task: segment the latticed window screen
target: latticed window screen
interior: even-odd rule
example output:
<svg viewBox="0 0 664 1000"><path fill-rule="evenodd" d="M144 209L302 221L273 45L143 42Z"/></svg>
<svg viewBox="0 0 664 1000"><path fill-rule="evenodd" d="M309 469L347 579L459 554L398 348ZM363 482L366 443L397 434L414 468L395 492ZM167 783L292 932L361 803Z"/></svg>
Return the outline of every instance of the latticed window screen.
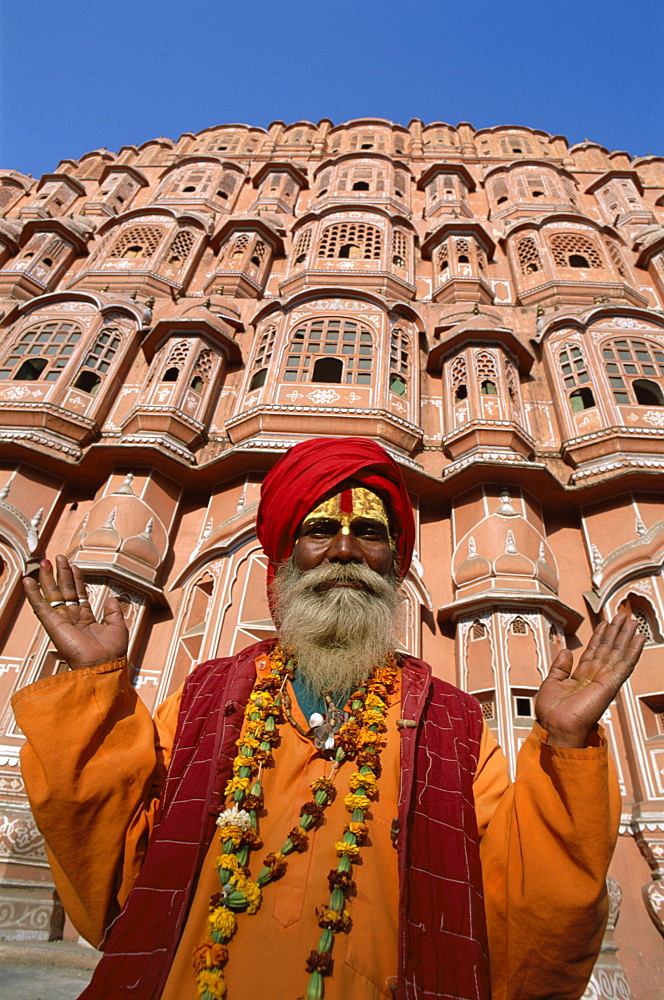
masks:
<svg viewBox="0 0 664 1000"><path fill-rule="evenodd" d="M15 197L18 192L18 189L9 185L4 185L0 187L0 210L5 209Z"/></svg>
<svg viewBox="0 0 664 1000"><path fill-rule="evenodd" d="M227 255L231 260L238 260L243 257L250 241L250 234L246 233L243 233L236 236L234 240L229 242L228 246Z"/></svg>
<svg viewBox="0 0 664 1000"><path fill-rule="evenodd" d="M35 380L55 381L69 360L82 334L81 328L74 323L53 321L39 324L21 335L0 369L0 379Z"/></svg>
<svg viewBox="0 0 664 1000"><path fill-rule="evenodd" d="M508 190L506 181L502 177L494 182L492 189L493 195L498 205L508 201Z"/></svg>
<svg viewBox="0 0 664 1000"><path fill-rule="evenodd" d="M475 619L472 624L471 633L471 639L474 640L483 639L486 635L486 626L479 619Z"/></svg>
<svg viewBox="0 0 664 1000"><path fill-rule="evenodd" d="M582 353L579 347L575 345L567 345L560 351L559 360L564 383L566 389L570 390L590 382L590 380Z"/></svg>
<svg viewBox="0 0 664 1000"><path fill-rule="evenodd" d="M326 191L329 185L330 180L331 172L330 170L325 170L320 176L318 182L317 190L317 194L319 195Z"/></svg>
<svg viewBox="0 0 664 1000"><path fill-rule="evenodd" d="M523 635L527 635L527 628L526 623L523 618L517 617L512 621L511 630L513 634Z"/></svg>
<svg viewBox="0 0 664 1000"><path fill-rule="evenodd" d="M494 720L495 716L495 708L493 700L482 700L480 703L483 718L488 721Z"/></svg>
<svg viewBox="0 0 664 1000"><path fill-rule="evenodd" d="M605 367L616 403L621 404L641 403L652 405L662 405L662 400L657 398L658 392L661 396L661 385L664 378L664 353L659 346L645 341L620 339L605 343L602 349ZM648 398L648 388L639 385L639 378L658 383L651 387L652 399Z"/></svg>
<svg viewBox="0 0 664 1000"><path fill-rule="evenodd" d="M67 250L67 245L63 240L56 239L49 243L43 258L42 259L42 263L49 264L56 262L63 254Z"/></svg>
<svg viewBox="0 0 664 1000"><path fill-rule="evenodd" d="M234 172L226 171L218 183L216 194L223 200L227 200L234 191L238 181L238 177Z"/></svg>
<svg viewBox="0 0 664 1000"><path fill-rule="evenodd" d="M475 356L475 373L478 380L488 379L493 379L497 378L497 372L496 361L493 355L486 351L479 351Z"/></svg>
<svg viewBox="0 0 664 1000"><path fill-rule="evenodd" d="M147 226L137 226L126 230L121 234L109 253L110 258L151 258L163 240L164 230L157 226Z"/></svg>
<svg viewBox="0 0 664 1000"><path fill-rule="evenodd" d="M516 246L516 250L520 268L523 275L527 275L538 272L542 270L542 263L538 248L534 238L529 235L520 239Z"/></svg>
<svg viewBox="0 0 664 1000"><path fill-rule="evenodd" d="M182 341L173 346L166 363L168 367L175 366L182 367L186 362L190 351L191 345L186 341Z"/></svg>
<svg viewBox="0 0 664 1000"><path fill-rule="evenodd" d="M510 398L514 404L518 404L519 399L518 388L519 383L516 369L514 365L509 359L505 358L504 363L505 378Z"/></svg>
<svg viewBox="0 0 664 1000"><path fill-rule="evenodd" d="M251 261L258 267L261 265L265 257L267 249L266 245L261 240L257 240L252 250Z"/></svg>
<svg viewBox="0 0 664 1000"><path fill-rule="evenodd" d="M166 262L169 264L183 264L190 253L195 243L195 237L194 233L188 230L182 230L176 234L166 254Z"/></svg>
<svg viewBox="0 0 664 1000"><path fill-rule="evenodd" d="M400 231L396 230L393 232L392 247L392 262L395 266L403 268L406 262L406 239L405 234Z"/></svg>
<svg viewBox="0 0 664 1000"><path fill-rule="evenodd" d="M456 395L456 392L461 385L465 386L467 382L467 369L465 355L458 355L453 362L450 371L450 376L452 392Z"/></svg>
<svg viewBox="0 0 664 1000"><path fill-rule="evenodd" d="M204 348L199 354L195 364L194 371L199 374L207 381L208 381L214 371L216 358L215 354L208 348Z"/></svg>
<svg viewBox="0 0 664 1000"><path fill-rule="evenodd" d="M449 251L447 243L445 243L438 248L436 252L436 262L437 270L442 272L447 270L449 266Z"/></svg>
<svg viewBox="0 0 664 1000"><path fill-rule="evenodd" d="M110 368L112 363L121 343L121 336L114 330L109 328L102 331L97 339L93 348L86 358L84 363L84 367L95 370L100 374L106 374Z"/></svg>
<svg viewBox="0 0 664 1000"><path fill-rule="evenodd" d="M311 229L306 229L299 234L293 251L295 263L300 263L305 259L310 247L312 231Z"/></svg>
<svg viewBox="0 0 664 1000"><path fill-rule="evenodd" d="M635 608L632 613L637 623L636 633L645 635L648 642L653 642L653 636L652 629L648 614L642 608Z"/></svg>
<svg viewBox="0 0 664 1000"><path fill-rule="evenodd" d="M532 153L532 147L531 143L527 138L520 136L513 136L511 137L505 137L501 138L501 152L508 156L515 153Z"/></svg>
<svg viewBox="0 0 664 1000"><path fill-rule="evenodd" d="M31 239L23 250L20 256L23 258L34 258L39 251L45 246L49 239L49 235L38 235Z"/></svg>
<svg viewBox="0 0 664 1000"><path fill-rule="evenodd" d="M403 197L407 191L408 187L408 180L407 175L400 171L395 171L395 194L399 197Z"/></svg>
<svg viewBox="0 0 664 1000"><path fill-rule="evenodd" d="M619 275L625 279L627 276L626 268L620 253L616 246L611 241L607 240L605 244L609 257Z"/></svg>
<svg viewBox="0 0 664 1000"><path fill-rule="evenodd" d="M557 234L550 237L550 244L555 264L560 267L579 267L602 268L604 264L597 247L591 240L584 236L576 234Z"/></svg>
<svg viewBox="0 0 664 1000"><path fill-rule="evenodd" d="M381 233L378 228L364 223L339 223L328 227L323 232L317 256L326 258L373 259L379 259L381 255Z"/></svg>
<svg viewBox="0 0 664 1000"><path fill-rule="evenodd" d="M343 366L341 381L347 384L371 385L373 369L373 337L371 331L361 323L350 319L322 318L311 320L298 328L292 335L283 375L284 382L311 381L315 363L319 358L327 356L341 359Z"/></svg>
<svg viewBox="0 0 664 1000"><path fill-rule="evenodd" d="M481 247L477 246L477 260L478 268L480 272L485 272L488 265L488 263L486 255Z"/></svg>

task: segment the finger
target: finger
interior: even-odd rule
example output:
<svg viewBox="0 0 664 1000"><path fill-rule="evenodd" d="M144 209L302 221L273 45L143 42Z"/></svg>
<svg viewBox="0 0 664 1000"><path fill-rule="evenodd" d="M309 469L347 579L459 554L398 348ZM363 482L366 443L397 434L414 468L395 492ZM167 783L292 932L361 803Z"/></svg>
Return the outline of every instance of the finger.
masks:
<svg viewBox="0 0 664 1000"><path fill-rule="evenodd" d="M87 589L82 572L79 567L72 563L70 566L74 582L76 594L80 605L84 607L90 608L90 601L88 596Z"/></svg>
<svg viewBox="0 0 664 1000"><path fill-rule="evenodd" d="M64 599L56 582L53 572L53 567L49 560L45 559L40 562L39 573L39 586L46 602L51 605L60 603L64 604Z"/></svg>
<svg viewBox="0 0 664 1000"><path fill-rule="evenodd" d="M602 621L594 631L588 644L581 655L579 662L579 666L588 660L592 660L596 657L597 649L603 641L604 637L609 625L606 621Z"/></svg>
<svg viewBox="0 0 664 1000"><path fill-rule="evenodd" d="M32 609L40 620L43 620L44 616L53 610L52 606L45 598L39 585L32 577L26 576L23 580L24 591Z"/></svg>
<svg viewBox="0 0 664 1000"><path fill-rule="evenodd" d="M573 663L573 658L572 653L568 650L562 650L556 656L551 665L547 679L551 679L560 681L568 679L570 675Z"/></svg>
<svg viewBox="0 0 664 1000"><path fill-rule="evenodd" d="M104 605L104 622L108 624L120 624L124 623L124 615L119 601L115 596L111 595L106 598Z"/></svg>
<svg viewBox="0 0 664 1000"><path fill-rule="evenodd" d="M68 559L63 555L56 555L56 563L58 586L63 599L67 605L78 604L78 594L73 574Z"/></svg>

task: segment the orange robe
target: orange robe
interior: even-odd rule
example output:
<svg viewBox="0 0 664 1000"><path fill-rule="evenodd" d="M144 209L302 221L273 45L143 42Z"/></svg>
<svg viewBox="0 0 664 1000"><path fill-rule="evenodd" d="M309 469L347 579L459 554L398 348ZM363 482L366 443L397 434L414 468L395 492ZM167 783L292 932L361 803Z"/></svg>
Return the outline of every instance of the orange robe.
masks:
<svg viewBox="0 0 664 1000"><path fill-rule="evenodd" d="M578 750L549 747L537 726L520 751L515 784L509 785L505 758L486 726L474 786L481 850L491 961L493 1000L550 998L574 1000L582 994L601 940L606 905L602 885L616 836L620 802L616 782L609 774L605 745ZM72 920L84 937L98 945L140 870L168 761L178 713L179 692L159 707L153 721L127 681L123 660L105 666L48 677L14 696L15 715L29 740L22 753L23 771L36 820L45 837L58 891ZM241 915L227 970L229 1000L246 1000L271 981L270 1000L293 1000L307 989L304 962L319 936L314 910L329 900L326 875L336 862L333 845L347 820L343 802L351 763L337 775L338 797L325 813L326 822L311 837L307 853L291 855L286 876L265 889L263 905L256 916ZM391 998L390 982L396 975L398 893L397 858L388 833L396 808L399 775L398 698L389 708L387 741L379 799L372 805L370 842L361 849L362 863L354 868L358 894L349 901L354 925L348 935L336 935L334 975L326 981L325 1000ZM308 783L329 769L295 730L285 725L273 768L263 774L267 815L260 823L265 850L252 854L252 871L266 852L278 850L310 794ZM214 840L203 865L192 908L161 1000L195 1000L190 951L204 939L208 897L219 888L213 862L220 846ZM548 882L555 884L555 908L547 898Z"/></svg>

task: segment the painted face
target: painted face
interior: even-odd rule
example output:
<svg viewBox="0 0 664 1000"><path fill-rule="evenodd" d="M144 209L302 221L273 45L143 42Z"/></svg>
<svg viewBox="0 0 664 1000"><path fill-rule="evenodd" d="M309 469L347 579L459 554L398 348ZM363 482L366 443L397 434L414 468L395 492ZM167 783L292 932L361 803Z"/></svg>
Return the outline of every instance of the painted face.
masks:
<svg viewBox="0 0 664 1000"><path fill-rule="evenodd" d="M318 504L304 519L294 551L295 563L300 570L308 570L326 561L362 562L384 576L394 563L395 544L390 533L389 519L383 500L373 492L362 487L355 487L346 489Z"/></svg>

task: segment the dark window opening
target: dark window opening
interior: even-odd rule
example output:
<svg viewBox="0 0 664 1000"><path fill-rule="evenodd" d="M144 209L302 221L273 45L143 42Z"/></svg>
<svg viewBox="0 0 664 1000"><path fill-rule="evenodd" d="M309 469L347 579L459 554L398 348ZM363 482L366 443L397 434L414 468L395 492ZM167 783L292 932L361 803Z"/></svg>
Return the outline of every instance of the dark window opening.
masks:
<svg viewBox="0 0 664 1000"><path fill-rule="evenodd" d="M522 718L532 718L532 711L533 711L531 698L527 697L515 697L516 716Z"/></svg>
<svg viewBox="0 0 664 1000"><path fill-rule="evenodd" d="M494 382L490 380L484 380L481 384L480 390L481 394L485 395L496 396L498 391Z"/></svg>
<svg viewBox="0 0 664 1000"><path fill-rule="evenodd" d="M532 196L533 198L537 198L544 197L544 192L541 190L536 190L532 191Z"/></svg>
<svg viewBox="0 0 664 1000"><path fill-rule="evenodd" d="M444 271L448 268L449 264L447 260L445 260L441 262L440 267L440 272Z"/></svg>
<svg viewBox="0 0 664 1000"><path fill-rule="evenodd" d="M327 193L328 189L327 188L323 188L319 193L319 197L322 196Z"/></svg>
<svg viewBox="0 0 664 1000"><path fill-rule="evenodd" d="M221 190L218 190L216 195L224 200L228 200L228 195L225 191Z"/></svg>
<svg viewBox="0 0 664 1000"><path fill-rule="evenodd" d="M122 253L122 259L135 258L141 254L143 248L139 245L134 245L129 247Z"/></svg>
<svg viewBox="0 0 664 1000"><path fill-rule="evenodd" d="M512 153L522 153L522 148L517 146L514 146L512 151L514 152Z"/></svg>
<svg viewBox="0 0 664 1000"><path fill-rule="evenodd" d="M47 365L47 359L35 358L37 359L26 359L21 365L14 377L14 380L29 381L37 380Z"/></svg>
<svg viewBox="0 0 664 1000"><path fill-rule="evenodd" d="M460 401L466 399L468 395L467 387L465 384L461 384L456 388L455 395L455 401Z"/></svg>
<svg viewBox="0 0 664 1000"><path fill-rule="evenodd" d="M34 257L34 251L27 251L24 255L23 254L24 258L30 258Z"/></svg>
<svg viewBox="0 0 664 1000"><path fill-rule="evenodd" d="M204 385L203 379L200 375L196 375L193 379L190 385L191 389L198 393L201 393Z"/></svg>
<svg viewBox="0 0 664 1000"><path fill-rule="evenodd" d="M188 185L182 188L183 192L193 192L196 190L195 185Z"/></svg>
<svg viewBox="0 0 664 1000"><path fill-rule="evenodd" d="M360 259L360 247L354 244L344 244L339 251L339 258L346 259Z"/></svg>
<svg viewBox="0 0 664 1000"><path fill-rule="evenodd" d="M182 261L181 257L177 254L172 254L168 259L167 263L172 264L178 264L182 262Z"/></svg>
<svg viewBox="0 0 664 1000"><path fill-rule="evenodd" d="M503 195L497 199L497 204L502 204L508 201L507 195Z"/></svg>
<svg viewBox="0 0 664 1000"><path fill-rule="evenodd" d="M369 183L365 181L358 181L353 184L352 190L357 191L369 191Z"/></svg>
<svg viewBox="0 0 664 1000"><path fill-rule="evenodd" d="M91 395L95 395L101 383L101 378L93 372L85 370L80 373L74 384L74 388L81 390Z"/></svg>
<svg viewBox="0 0 664 1000"><path fill-rule="evenodd" d="M306 257L306 252L298 255L295 260L295 263L300 263L305 261Z"/></svg>
<svg viewBox="0 0 664 1000"><path fill-rule="evenodd" d="M403 257L399 255L393 255L392 262L395 266L403 268L405 266L405 262Z"/></svg>
<svg viewBox="0 0 664 1000"><path fill-rule="evenodd" d="M569 259L569 266L576 268L589 268L590 264L587 258L580 254L570 254Z"/></svg>
<svg viewBox="0 0 664 1000"><path fill-rule="evenodd" d="M468 255L464 254L460 254L458 258L459 263L469 263L469 259Z"/></svg>
<svg viewBox="0 0 664 1000"><path fill-rule="evenodd" d="M341 383L343 374L343 362L339 359L331 357L322 357L317 359L314 365L311 381L322 383Z"/></svg>
<svg viewBox="0 0 664 1000"><path fill-rule="evenodd" d="M405 381L399 374L391 374L389 387L391 392L393 392L401 396L405 395L407 386Z"/></svg>
<svg viewBox="0 0 664 1000"><path fill-rule="evenodd" d="M262 368L255 373L251 380L249 391L257 389L261 387L265 384L267 375L267 368Z"/></svg>
<svg viewBox="0 0 664 1000"><path fill-rule="evenodd" d="M53 262L51 258L47 257L46 256L43 260L43 264L49 267L52 266Z"/></svg>
<svg viewBox="0 0 664 1000"><path fill-rule="evenodd" d="M631 382L633 387L638 405L660 406L664 405L664 395L660 386L656 383L649 380L638 379Z"/></svg>
<svg viewBox="0 0 664 1000"><path fill-rule="evenodd" d="M365 150L369 149L373 149L373 143L362 143L360 147L361 149Z"/></svg>
<svg viewBox="0 0 664 1000"><path fill-rule="evenodd" d="M578 389L571 393L570 398L570 404L572 413L577 413L596 406L592 390L588 387L584 387Z"/></svg>
<svg viewBox="0 0 664 1000"><path fill-rule="evenodd" d="M162 382L176 382L180 374L180 369L176 367L169 367L164 373L162 377Z"/></svg>
<svg viewBox="0 0 664 1000"><path fill-rule="evenodd" d="M250 259L250 261L254 266L258 268L260 265L260 260L257 255L253 255Z"/></svg>
<svg viewBox="0 0 664 1000"><path fill-rule="evenodd" d="M403 194L400 190L396 189L395 190L395 195L400 198L403 198Z"/></svg>
<svg viewBox="0 0 664 1000"><path fill-rule="evenodd" d="M531 261L526 264L525 268L525 272L528 274L537 272L539 269L537 263L533 261Z"/></svg>

